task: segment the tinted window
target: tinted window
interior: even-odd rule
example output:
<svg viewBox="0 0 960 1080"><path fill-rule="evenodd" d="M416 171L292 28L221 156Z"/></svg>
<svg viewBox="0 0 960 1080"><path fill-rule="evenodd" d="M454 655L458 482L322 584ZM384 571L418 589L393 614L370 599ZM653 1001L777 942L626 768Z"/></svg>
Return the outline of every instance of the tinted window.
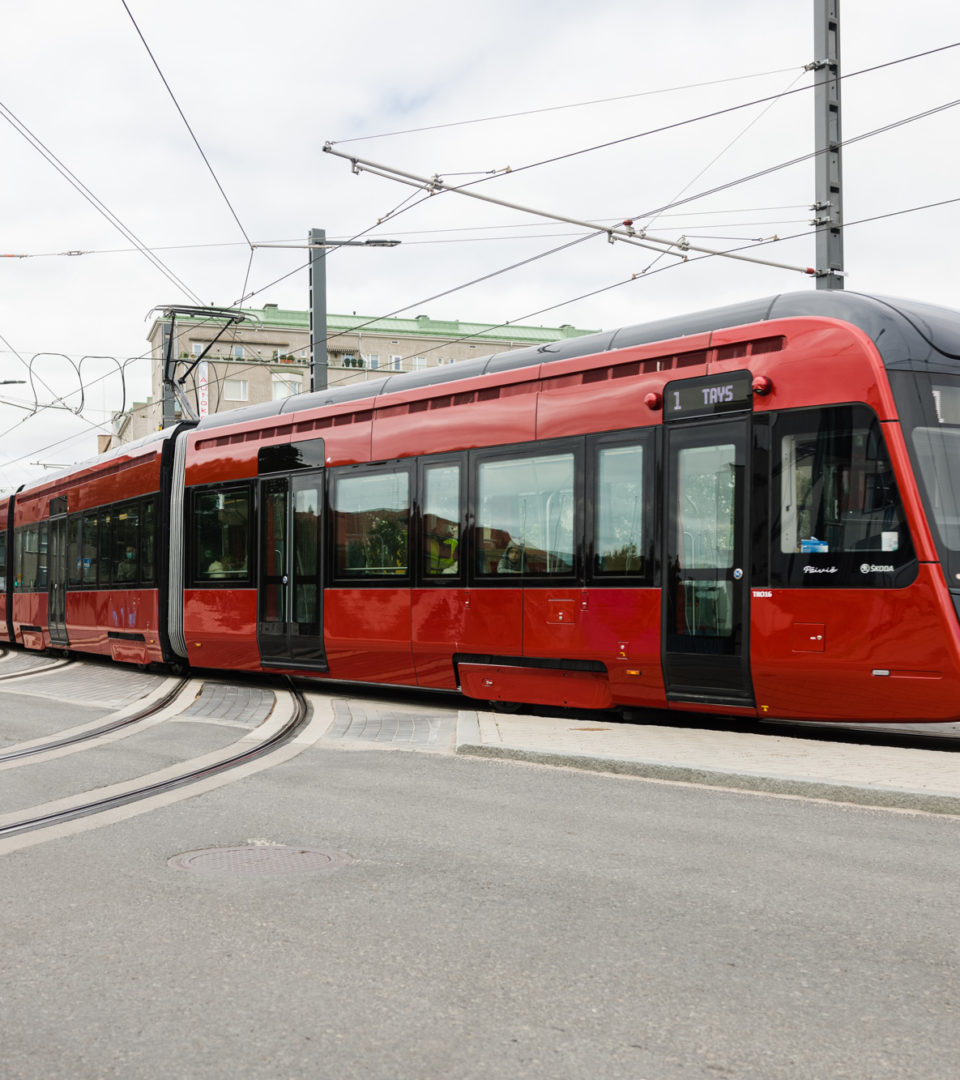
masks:
<svg viewBox="0 0 960 1080"><path fill-rule="evenodd" d="M249 556L250 490L246 484L241 487L193 492L193 579L198 582L246 582L249 578Z"/></svg>
<svg viewBox="0 0 960 1080"><path fill-rule="evenodd" d="M407 574L408 568L409 512L409 476L406 470L336 476L334 485L333 512L335 547L335 569L338 576L366 578Z"/></svg>
<svg viewBox="0 0 960 1080"><path fill-rule="evenodd" d="M901 571L913 565L913 549L891 463L878 420L865 406L843 406L835 408L784 414L776 422L772 465L774 486L773 560L774 576L795 585L855 585L906 584Z"/></svg>
<svg viewBox="0 0 960 1080"><path fill-rule="evenodd" d="M573 572L575 546L574 453L529 456L480 462L476 503L477 539L477 573L485 576L518 574L535 575L557 574L568 575Z"/></svg>
<svg viewBox="0 0 960 1080"><path fill-rule="evenodd" d="M606 575L628 575L644 573L644 449L640 444L599 448L597 454L595 510L594 573Z"/></svg>
<svg viewBox="0 0 960 1080"><path fill-rule="evenodd" d="M426 466L422 475L424 486L422 528L422 571L426 577L454 576L459 574L460 489L460 466L455 464Z"/></svg>

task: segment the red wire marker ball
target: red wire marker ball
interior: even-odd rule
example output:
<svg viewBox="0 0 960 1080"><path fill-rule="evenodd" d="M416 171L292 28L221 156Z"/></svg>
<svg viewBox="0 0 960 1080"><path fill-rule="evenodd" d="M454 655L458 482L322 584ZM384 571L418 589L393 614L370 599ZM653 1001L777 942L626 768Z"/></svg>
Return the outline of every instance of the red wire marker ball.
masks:
<svg viewBox="0 0 960 1080"><path fill-rule="evenodd" d="M650 392L645 395L644 400L645 404L650 410L657 411L662 408L662 395L657 392Z"/></svg>
<svg viewBox="0 0 960 1080"><path fill-rule="evenodd" d="M768 376L760 375L754 378L752 384L753 393L759 396L765 396L772 392L773 386L772 382Z"/></svg>

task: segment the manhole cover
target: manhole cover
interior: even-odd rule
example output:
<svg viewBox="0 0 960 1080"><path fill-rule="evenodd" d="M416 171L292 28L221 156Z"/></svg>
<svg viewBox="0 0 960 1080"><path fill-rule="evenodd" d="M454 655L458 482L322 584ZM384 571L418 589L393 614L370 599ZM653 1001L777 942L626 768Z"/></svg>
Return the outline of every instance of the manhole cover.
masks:
<svg viewBox="0 0 960 1080"><path fill-rule="evenodd" d="M175 868L204 873L224 874L237 873L270 874L284 874L331 869L353 861L346 853L323 851L318 849L277 845L251 846L226 848L214 848L188 852L177 855L168 860L168 865Z"/></svg>

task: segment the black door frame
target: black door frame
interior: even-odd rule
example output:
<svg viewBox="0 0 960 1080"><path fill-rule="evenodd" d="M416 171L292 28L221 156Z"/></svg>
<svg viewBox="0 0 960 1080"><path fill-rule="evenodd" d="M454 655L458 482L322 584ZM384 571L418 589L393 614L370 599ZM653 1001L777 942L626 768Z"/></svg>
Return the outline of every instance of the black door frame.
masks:
<svg viewBox="0 0 960 1080"><path fill-rule="evenodd" d="M667 700L719 705L754 706L754 698L750 668L749 631L750 609L750 561L749 556L751 415L664 425L663 548L662 662ZM679 457L682 450L733 446L733 546L722 566L700 566L682 549L682 512L678 509ZM701 626L692 621L702 617Z"/></svg>
<svg viewBox="0 0 960 1080"><path fill-rule="evenodd" d="M314 469L258 476L258 516L257 541L259 547L257 640L262 664L268 667L298 668L325 671L327 666L323 637L323 596L324 578L323 523L325 512L324 469ZM318 520L312 565L306 565L301 558L312 550L308 537L299 532L296 514L297 492L312 489L317 493L316 516ZM283 519L283 550L267 548L268 514L273 496L282 492L284 496ZM280 617L267 618L268 600L271 590L277 590L272 610Z"/></svg>

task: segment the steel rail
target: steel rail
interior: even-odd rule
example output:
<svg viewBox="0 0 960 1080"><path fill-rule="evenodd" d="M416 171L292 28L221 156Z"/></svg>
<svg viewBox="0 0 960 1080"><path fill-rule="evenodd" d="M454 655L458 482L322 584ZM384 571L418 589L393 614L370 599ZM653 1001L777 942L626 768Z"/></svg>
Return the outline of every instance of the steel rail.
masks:
<svg viewBox="0 0 960 1080"><path fill-rule="evenodd" d="M19 671L4 674L0 674L0 681L6 681L37 674L54 671L76 663L76 661L67 659L62 659L47 665L42 665Z"/></svg>
<svg viewBox="0 0 960 1080"><path fill-rule="evenodd" d="M107 811L194 783L261 757L287 743L297 735L307 721L308 711L306 699L300 690L288 679L290 693L296 704L294 715L282 728L260 743L221 761L162 781L158 781L114 796L92 800L86 803L0 826L0 839L44 828Z"/></svg>
<svg viewBox="0 0 960 1080"><path fill-rule="evenodd" d="M56 738L40 744L5 753L0 753L0 763L31 756L96 738L142 720L157 713L174 701L190 680L183 677L162 699L130 716L122 717L91 730L80 732L70 736Z"/></svg>

